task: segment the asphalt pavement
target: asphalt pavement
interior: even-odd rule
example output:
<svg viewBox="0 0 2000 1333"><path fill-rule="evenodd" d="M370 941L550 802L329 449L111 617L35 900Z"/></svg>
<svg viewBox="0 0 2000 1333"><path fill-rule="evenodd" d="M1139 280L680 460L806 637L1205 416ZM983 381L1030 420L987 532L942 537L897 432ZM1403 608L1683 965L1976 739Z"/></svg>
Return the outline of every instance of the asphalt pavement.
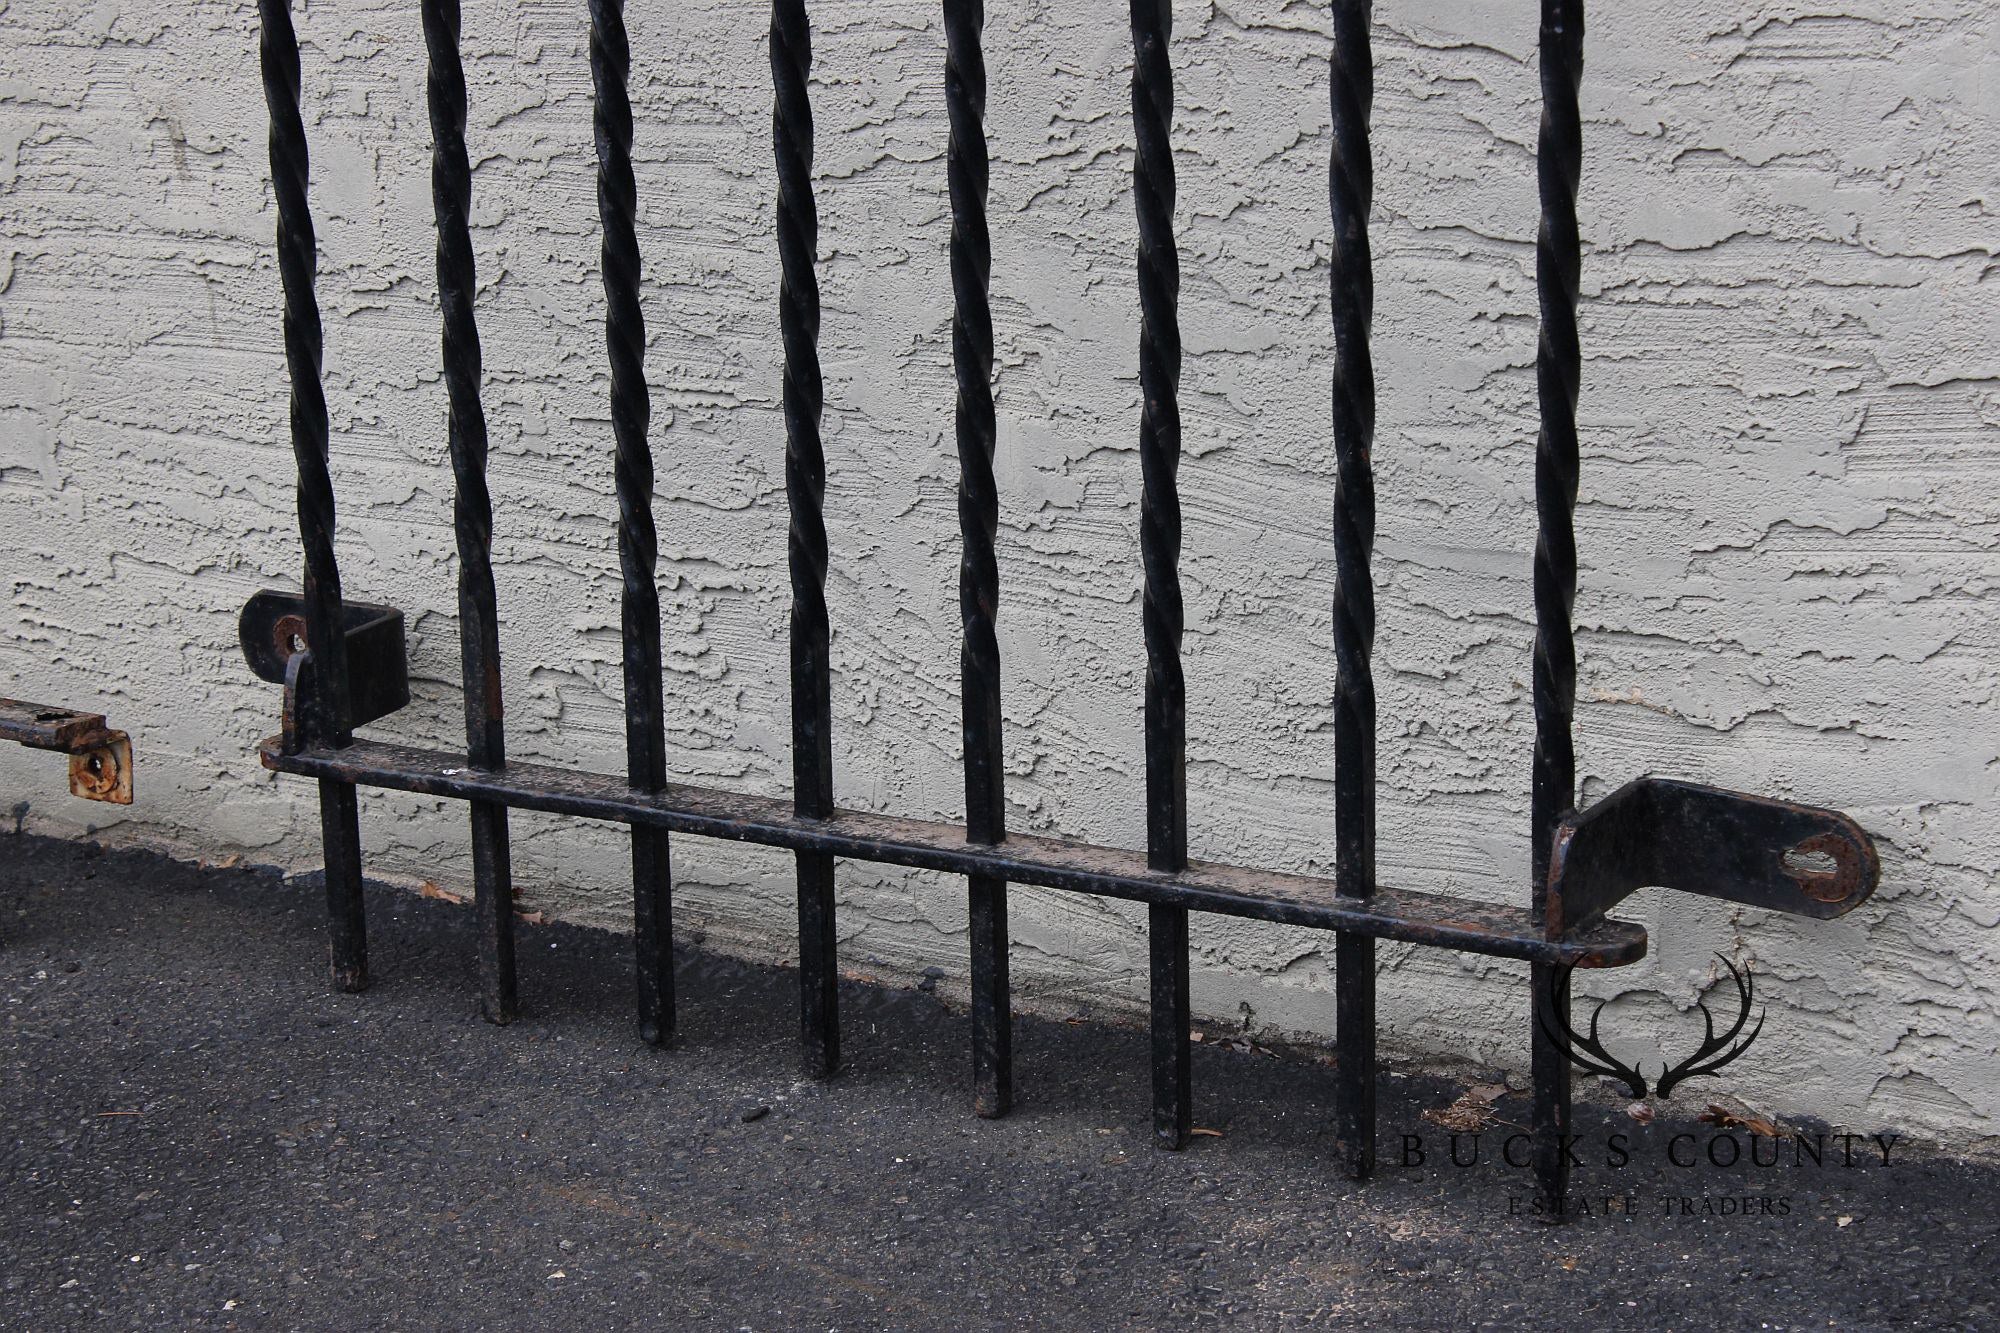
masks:
<svg viewBox="0 0 2000 1333"><path fill-rule="evenodd" d="M200 868L147 853L0 833L0 1319L9 1328L480 1329L1285 1328L1318 1323L1381 1328L2000 1328L2000 1168L1890 1142L1791 1124L1781 1139L1667 1114L1642 1126L1609 1099L1581 1106L1575 1218L1557 1227L1526 1216L1528 1177L1503 1161L1528 1105L1491 1071L1384 1077L1380 1176L1357 1186L1332 1169L1329 1070L1312 1051L1271 1052L1216 1030L1195 1051L1198 1139L1179 1155L1150 1147L1145 1034L1108 1022L1019 1019L1017 1110L998 1122L971 1115L967 1016L926 989L842 986L846 1069L824 1085L797 1077L795 976L692 949L680 956L681 1034L672 1050L646 1048L633 1035L628 937L554 923L519 928L524 1018L502 1030L477 1017L470 911L389 888L370 889L371 991L329 993L316 885L255 868ZM1480 1126L1477 1165L1451 1164L1451 1127ZM1424 1160L1404 1165L1404 1134L1420 1137Z"/></svg>

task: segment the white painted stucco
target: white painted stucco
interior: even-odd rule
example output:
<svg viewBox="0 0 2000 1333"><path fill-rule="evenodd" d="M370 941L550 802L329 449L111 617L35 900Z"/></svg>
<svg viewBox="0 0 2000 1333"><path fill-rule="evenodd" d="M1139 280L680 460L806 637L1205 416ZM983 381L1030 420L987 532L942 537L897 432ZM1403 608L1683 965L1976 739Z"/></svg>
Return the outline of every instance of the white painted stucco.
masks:
<svg viewBox="0 0 2000 1333"><path fill-rule="evenodd" d="M1595 6L1587 53L1579 749L1587 796L1647 769L1851 810L1880 839L1883 887L1839 923L1803 923L1659 894L1632 904L1654 934L1643 966L1590 981L1632 1050L1713 978L1711 954L1753 960L1771 1007L1757 1054L1730 1090L1777 1110L1966 1143L2000 1132L2000 185L1995 9L1983 0L1695 0ZM319 856L309 785L258 767L253 744L276 725L277 691L250 679L234 646L234 614L251 591L297 576L254 8L248 4L0 0L0 693L92 707L134 732L140 801L128 811L70 801L52 757L0 747L0 801L54 834L112 833L305 868ZM1381 874L1385 883L1518 902L1525 895L1536 93L1532 6L1501 0L1410 0L1377 6ZM1319 6L1283 0L1185 0L1175 6L1185 361L1190 837L1196 855L1288 869L1327 869L1331 771L1325 25ZM1129 41L1121 4L992 3L990 64L1009 814L1015 826L1133 846L1142 837ZM845 805L955 818L962 808L957 764L955 459L951 438L941 41L935 6L905 0L818 2L818 117L839 797ZM784 520L764 7L752 2L635 6L632 21L674 772L758 793L786 789ZM464 16L506 687L515 756L615 770L622 756L612 498L583 5L473 0ZM315 1L301 16L341 551L349 594L407 610L415 703L376 734L454 745L460 724L420 37L416 6ZM1524 1057L1523 968L1385 945L1384 1040L1402 1052L1520 1065ZM1143 920L1136 908L1018 889L1014 965L1023 1006L1133 1010L1142 1001ZM1209 1022L1325 1034L1331 1021L1328 936L1197 917L1195 1003ZM846 864L839 872L843 960L859 972L961 976L965 951L958 881ZM732 949L787 956L793 923L787 857L758 849L677 841L678 920ZM613 927L626 919L623 833L518 814L517 878L529 907ZM364 799L370 869L464 886L462 806L372 794Z"/></svg>

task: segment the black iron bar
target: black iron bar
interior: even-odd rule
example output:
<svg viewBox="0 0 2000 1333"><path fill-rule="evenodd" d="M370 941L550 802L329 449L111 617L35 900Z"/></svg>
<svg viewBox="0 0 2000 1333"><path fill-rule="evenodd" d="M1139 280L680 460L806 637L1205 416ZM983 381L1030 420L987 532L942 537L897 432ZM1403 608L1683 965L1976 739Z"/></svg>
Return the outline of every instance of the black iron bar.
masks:
<svg viewBox="0 0 2000 1333"><path fill-rule="evenodd" d="M1131 23L1135 52L1132 99L1136 143L1134 185L1138 230L1138 283L1142 315L1139 363L1142 404L1140 447L1142 475L1141 550L1144 573L1143 622L1147 659L1145 730L1149 864L1171 872L1186 866L1185 691L1180 654L1184 617L1178 567L1182 525L1176 479L1182 441L1177 391L1182 358L1178 319L1179 265L1173 226L1175 179L1171 135L1174 91L1169 49L1172 16L1170 0L1131 0ZM1149 914L1151 1033L1155 1144L1175 1151L1184 1146L1192 1122L1188 926L1185 909L1155 904Z"/></svg>
<svg viewBox="0 0 2000 1333"><path fill-rule="evenodd" d="M615 449L614 482L618 507L617 533L622 581L621 617L628 781L636 792L658 792L666 783L660 608L656 582L657 540L653 515L654 466L649 439L650 393L644 373L645 327L640 298L641 269L636 234L636 188L632 163L633 123L627 90L630 56L621 0L590 0L590 40L603 284L607 301L606 335L610 374L610 400ZM631 836L638 1025L642 1040L655 1045L668 1041L676 1025L672 941L670 844L665 830L634 827Z"/></svg>
<svg viewBox="0 0 2000 1333"><path fill-rule="evenodd" d="M971 841L962 825L835 809L820 818L800 814L791 800L670 784L657 793L636 793L624 778L514 761L500 774L472 769L461 755L364 740L345 748L312 747L287 755L281 738L271 737L259 747L263 763L275 771L350 781L444 798L491 800L516 808L661 828L818 854L1038 886L1306 927L1351 932L1486 955L1600 967L1634 963L1645 953L1646 932L1637 926L1602 917L1558 939L1549 939L1526 908L1383 887L1365 901L1342 895L1333 879L1197 861L1171 873L1151 866L1148 853L1014 832L1000 845Z"/></svg>
<svg viewBox="0 0 2000 1333"><path fill-rule="evenodd" d="M304 559L302 588L306 609L306 639L313 658L317 742L337 747L350 742L347 662L341 589L334 544L335 503L329 468L329 419L321 377L323 334L315 290L316 240L308 197L309 155L300 107L301 77L299 50L288 0L259 0L261 73L270 120L269 151L277 213L276 246L284 300L283 335L290 386L290 430L297 471L297 509ZM319 784L332 983L339 991L358 992L369 984L356 793L352 783L331 778Z"/></svg>
<svg viewBox="0 0 2000 1333"><path fill-rule="evenodd" d="M789 508L788 557L793 596L790 629L794 797L799 816L822 819L832 813L830 630L825 593L828 547L824 518L825 463L820 431L824 397L818 350L820 299L815 268L818 220L812 185L814 135L809 93L811 34L804 0L773 0L769 52L774 82L774 150L778 177L777 232L781 271L779 313L784 352L783 407L786 431L785 475ZM797 861L803 1067L810 1077L828 1077L840 1066L833 856L822 851L800 850Z"/></svg>
<svg viewBox="0 0 2000 1333"><path fill-rule="evenodd" d="M987 81L981 39L985 15L983 0L944 0L947 105L950 121L947 174L952 214L950 261L954 298L953 355L957 389L955 428L961 469L958 502L963 551L960 570L962 718L968 839L997 844L1005 839L1000 660L995 625L998 603L997 529L998 503L994 466L996 423L992 382L994 346L990 302L991 253L987 217L989 166L984 123ZM968 882L975 1111L988 1118L1006 1114L1012 1099L1012 1053L1008 966L1007 887L1004 881L978 876Z"/></svg>
<svg viewBox="0 0 2000 1333"><path fill-rule="evenodd" d="M1375 627L1374 593L1370 565L1376 517L1371 454L1375 427L1375 389L1369 342L1374 292L1368 226L1372 194L1372 161L1369 132L1373 85L1369 0L1334 0L1329 189L1333 227L1331 293L1336 346L1332 383L1332 413L1336 466L1334 537L1336 588L1332 613L1336 668L1335 747L1335 828L1336 882L1343 896L1366 900L1374 891L1376 875L1376 707L1371 658ZM1376 1076L1375 943L1368 935L1342 934L1336 938L1336 1147L1348 1175L1364 1179L1373 1167Z"/></svg>
<svg viewBox="0 0 2000 1333"><path fill-rule="evenodd" d="M1171 0L1131 0L1131 23L1135 54L1132 93L1136 147L1134 185L1138 230L1138 283L1141 307L1139 373L1142 397L1140 448L1142 475L1141 550L1144 573L1143 623L1147 660L1145 732L1149 864L1172 872L1186 865L1185 692L1180 654L1184 616L1178 568L1181 518L1176 479L1182 437L1177 396L1182 354L1178 320L1179 265L1173 226L1176 181L1170 138L1174 95L1170 52ZM1185 1145L1191 1121L1188 926L1184 909L1155 904L1148 915L1155 1145L1176 1150Z"/></svg>
<svg viewBox="0 0 2000 1333"><path fill-rule="evenodd" d="M1539 46L1542 107L1537 155L1541 216L1536 249L1540 321L1537 367L1540 426L1536 452L1537 543L1532 571L1536 620L1532 686L1536 728L1532 780L1532 909L1538 922L1546 922L1549 871L1556 826L1575 804L1575 767L1572 731L1576 670L1572 617L1577 571L1573 518L1578 487L1579 453L1576 419L1580 377L1577 313L1580 249L1576 206L1582 155L1579 98L1583 57L1583 0L1542 0ZM1543 1031L1569 1022L1567 987L1556 987L1547 964L1532 968L1532 1003L1549 1007L1552 1023L1531 1025L1536 1173L1545 1217L1560 1221L1567 1187L1572 1078L1568 1058Z"/></svg>
<svg viewBox="0 0 2000 1333"><path fill-rule="evenodd" d="M475 315L476 275L469 229L471 182L466 143L467 93L459 47L460 0L423 0L422 21L429 55L428 106L433 136L432 180L437 237L436 263L442 320L442 362L448 394L448 443L454 482L454 523L459 561L458 602L468 761L485 771L503 769L506 763L497 610L491 555L493 516L487 481L488 433L480 393L482 357ZM479 924L482 1009L488 1021L507 1024L517 1015L512 885L506 806L474 801L470 806L475 912Z"/></svg>

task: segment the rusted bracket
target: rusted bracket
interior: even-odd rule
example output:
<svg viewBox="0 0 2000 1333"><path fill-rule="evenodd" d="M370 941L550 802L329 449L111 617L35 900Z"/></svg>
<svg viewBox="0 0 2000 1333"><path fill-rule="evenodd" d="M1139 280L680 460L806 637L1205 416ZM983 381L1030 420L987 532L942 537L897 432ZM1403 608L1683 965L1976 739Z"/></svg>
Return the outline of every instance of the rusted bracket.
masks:
<svg viewBox="0 0 2000 1333"><path fill-rule="evenodd" d="M319 693L311 686L312 657L303 598L295 594L266 589L250 597L239 618L239 642L248 665L260 679L285 685L283 727L287 752L296 752L308 737L332 734L331 720L312 717ZM383 605L349 602L343 604L349 688L348 727L362 726L393 713L409 703L404 616L398 609Z"/></svg>
<svg viewBox="0 0 2000 1333"><path fill-rule="evenodd" d="M1553 939L1588 926L1639 887L1662 886L1697 895L1821 919L1841 916L1872 895L1880 876L1879 858L1871 840L1852 818L1838 812L1672 780L1646 777L1628 783L1585 811L1572 813L1557 826L1551 855L1545 927Z"/></svg>
<svg viewBox="0 0 2000 1333"><path fill-rule="evenodd" d="M69 783L71 794L85 799L118 804L130 804L133 799L133 770L131 744L127 733L107 727L105 716L9 699L0 699L0 739L11 740L30 748L61 752L69 755Z"/></svg>

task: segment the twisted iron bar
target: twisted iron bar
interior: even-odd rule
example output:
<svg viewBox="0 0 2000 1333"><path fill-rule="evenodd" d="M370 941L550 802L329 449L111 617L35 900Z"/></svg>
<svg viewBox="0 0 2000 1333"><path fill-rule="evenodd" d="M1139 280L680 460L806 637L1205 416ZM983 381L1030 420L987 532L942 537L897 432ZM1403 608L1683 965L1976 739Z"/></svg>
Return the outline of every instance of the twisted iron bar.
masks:
<svg viewBox="0 0 2000 1333"><path fill-rule="evenodd" d="M1174 92L1169 51L1171 0L1131 0L1134 53L1132 100L1136 143L1134 185L1138 232L1138 281L1141 309L1139 372L1142 396L1140 447L1142 477L1141 530L1143 625L1148 662L1145 713L1149 866L1171 872L1186 868L1185 693L1180 653L1184 611L1178 571L1181 519L1176 480L1182 438L1177 397L1182 354L1177 314L1179 271L1173 224L1175 181L1171 133ZM1169 1151L1185 1146L1191 1126L1190 982L1188 912L1155 904L1148 915L1154 1142Z"/></svg>
<svg viewBox="0 0 2000 1333"><path fill-rule="evenodd" d="M1174 92L1168 45L1171 32L1170 0L1131 0L1131 22L1136 52L1132 96L1136 138L1135 197L1138 226L1138 282L1141 310L1139 373L1143 404L1140 437L1142 478L1141 551L1144 569L1143 620L1147 654L1146 735L1148 790L1148 847L1155 869L1178 870L1186 865L1185 745L1185 685L1180 657L1184 620L1178 565L1182 526L1176 477L1182 448L1178 393L1182 345L1178 325L1179 263L1173 227L1175 172L1170 139Z"/></svg>
<svg viewBox="0 0 2000 1333"><path fill-rule="evenodd" d="M992 385L994 342L989 296L991 261L987 216L989 165L983 120L986 97L986 73L980 39L984 20L984 0L945 0L946 96L949 114L948 181L952 214L950 265L954 296L953 349L957 393L956 434L961 469L958 502L963 548L960 575L960 601L963 635L961 666L969 838L994 843L1004 836L999 651L995 628L998 598L997 534L998 500L994 469L996 423Z"/></svg>
<svg viewBox="0 0 2000 1333"><path fill-rule="evenodd" d="M488 431L480 395L482 359L475 314L476 272L469 230L471 178L465 138L468 100L460 51L460 0L423 0L422 19L429 59L427 94L433 138L432 179L437 240L436 263L442 320L442 364L448 395L448 446L454 478L454 525L459 563L458 600L468 760L476 767L497 771L506 765L496 597L491 558L493 514L487 483ZM511 869L505 806L477 801L470 806L476 909L486 946L481 955L483 1006L489 1020L509 1023L516 1013Z"/></svg>
<svg viewBox="0 0 2000 1333"><path fill-rule="evenodd" d="M277 212L276 248L284 300L283 338L290 383L290 431L297 472L296 506L304 558L303 591L307 607L307 631L319 699L318 718L332 733L323 738L339 746L349 742L348 675L340 580L334 545L335 502L329 468L329 418L322 382L323 332L315 291L316 237L308 199L309 155L300 107L301 73L299 50L288 0L259 0L261 72L270 119L268 144Z"/></svg>
<svg viewBox="0 0 2000 1333"><path fill-rule="evenodd" d="M617 531L622 579L623 659L627 705L628 771L634 786L644 790L657 789L665 780L659 598L656 585L657 539L652 510L654 466L649 440L650 398L644 370L646 331L640 300L641 266L636 234L636 188L632 163L633 123L627 90L630 56L621 0L590 0L590 57L595 93L593 123L598 162L597 191L602 238L602 281L607 304L606 337L610 371L610 406L616 453L614 475L618 509Z"/></svg>
<svg viewBox="0 0 2000 1333"><path fill-rule="evenodd" d="M783 403L786 431L785 475L789 510L788 559L793 595L790 626L791 684L795 808L800 815L823 819L833 812L830 685L830 630L825 593L828 546L823 514L825 463L820 428L825 398L818 354L820 306L815 264L819 222L812 188L813 122L809 96L811 33L804 0L772 0L770 55L774 87L773 139L778 181L777 233L781 272L779 310L784 356ZM827 1077L839 1067L833 858L826 853L800 852L796 857L800 950L802 1064L809 1077Z"/></svg>
<svg viewBox="0 0 2000 1333"><path fill-rule="evenodd" d="M1369 129L1373 87L1368 0L1336 0L1334 7L1334 64L1331 81L1332 146L1328 180L1333 226L1331 293L1336 346L1332 384L1336 477L1334 535L1337 578L1333 609L1333 634L1337 665L1335 739L1338 762L1336 785L1336 878L1344 895L1364 897L1374 890L1376 711L1371 659L1375 628L1374 593L1370 567L1375 525L1375 499L1371 456L1377 411L1369 338L1374 294L1368 224L1373 185Z"/></svg>
<svg viewBox="0 0 2000 1333"><path fill-rule="evenodd" d="M1536 375L1541 421L1536 453L1538 536L1533 568L1536 620L1532 688L1536 730L1532 767L1531 823L1532 911L1537 924L1547 925L1549 871L1556 825L1575 802L1575 768L1572 730L1576 671L1572 616L1577 570L1573 517L1580 468L1576 422L1580 369L1576 308L1581 255L1576 208L1582 156L1579 98L1583 53L1583 0L1542 0L1539 42L1542 109L1537 156L1541 217L1536 246L1540 322ZM1571 1068L1565 1051L1550 1037L1549 1025L1569 1026L1569 994L1556 988L1547 963L1530 968L1534 995L1548 995L1548 1024L1538 1024L1531 1039L1535 1170L1544 1216L1562 1217L1569 1176L1565 1145L1571 1121Z"/></svg>
<svg viewBox="0 0 2000 1333"><path fill-rule="evenodd" d="M467 93L459 49L460 7L458 0L423 0L422 19L429 55L428 106L433 135L432 178L437 235L436 264L442 319L443 372L448 394L448 441L455 486L453 518L460 565L458 585L468 758L479 767L496 768L505 765L496 602L491 557L493 514L487 483L488 431L480 393L482 356L474 309L477 275L469 231L471 180L466 144Z"/></svg>
<svg viewBox="0 0 2000 1333"><path fill-rule="evenodd" d="M1541 423L1536 452L1536 502L1539 528L1533 568L1536 621L1532 686L1536 728L1532 778L1534 881L1538 905L1545 892L1551 841L1556 823L1574 804L1575 768L1572 729L1576 667L1572 620L1577 571L1573 516L1578 487L1579 457L1576 417L1580 376L1577 312L1580 252L1576 206L1582 155L1579 97L1583 55L1583 0L1543 0L1540 50L1543 108L1537 149L1541 217L1536 247L1540 321L1537 379Z"/></svg>
<svg viewBox="0 0 2000 1333"><path fill-rule="evenodd" d="M1337 891L1344 897L1368 898L1375 889L1376 781L1376 708L1371 659L1376 620L1371 569L1375 506L1371 453L1375 426L1375 388L1369 341L1373 306L1372 263L1368 233L1373 181L1369 133L1373 88L1369 0L1334 0L1329 185L1332 225L1331 302L1336 343L1331 388L1336 477L1333 535L1337 579L1332 611L1336 669L1335 728L1335 838ZM1358 1180L1372 1172L1375 1116L1375 941L1345 932L1336 938L1336 1146L1347 1174Z"/></svg>
<svg viewBox="0 0 2000 1333"><path fill-rule="evenodd" d="M819 288L815 270L818 218L812 187L813 121L808 92L812 38L803 0L773 0L770 53L775 88L774 143L778 182L777 231L781 267L780 322L784 353L783 407L787 440L785 471L790 514L788 550L793 597L791 632L795 793L800 813L823 818L831 809L829 620L825 597L828 545L823 513L825 466L820 427L824 398L818 351L820 320Z"/></svg>
<svg viewBox="0 0 2000 1333"><path fill-rule="evenodd" d="M617 501L628 782L637 790L658 791L666 782L660 606L656 582L657 538L653 516L654 466L649 440L650 394L644 371L646 332L640 298L641 264L636 235L636 187L632 163L633 121L628 92L630 53L621 0L590 0L590 62L594 88L593 125L598 164L597 183L612 425L615 444L614 483ZM664 829L632 829L637 997L641 1038L652 1044L664 1043L675 1025L671 952L671 849Z"/></svg>
<svg viewBox="0 0 2000 1333"><path fill-rule="evenodd" d="M261 74L270 117L269 148L277 213L276 246L284 299L283 334L290 385L290 431L297 473L297 510L304 560L302 583L311 665L310 708L303 709L305 738L343 748L351 743L348 658L341 589L334 544L335 503L330 474L329 420L322 382L323 333L315 291L316 241L308 199L309 157L300 106L301 74L298 44L287 0L259 0ZM336 990L358 993L369 985L356 792L352 783L328 778L318 784L325 873L330 974Z"/></svg>
<svg viewBox="0 0 2000 1333"><path fill-rule="evenodd" d="M947 170L952 216L950 263L954 297L953 354L957 391L955 424L960 467L958 502L963 547L960 572L962 710L968 841L998 844L1005 836L1000 660L995 625L1000 584L995 550L999 502L994 471L996 425L992 381L994 346L990 301L991 251L987 217L989 162L984 123L987 83L981 39L985 16L983 0L944 0L947 105L950 123ZM1011 1103L1011 1007L1009 1002L1006 882L981 875L968 881L968 926L971 943L975 1108L984 1117L1003 1115Z"/></svg>

